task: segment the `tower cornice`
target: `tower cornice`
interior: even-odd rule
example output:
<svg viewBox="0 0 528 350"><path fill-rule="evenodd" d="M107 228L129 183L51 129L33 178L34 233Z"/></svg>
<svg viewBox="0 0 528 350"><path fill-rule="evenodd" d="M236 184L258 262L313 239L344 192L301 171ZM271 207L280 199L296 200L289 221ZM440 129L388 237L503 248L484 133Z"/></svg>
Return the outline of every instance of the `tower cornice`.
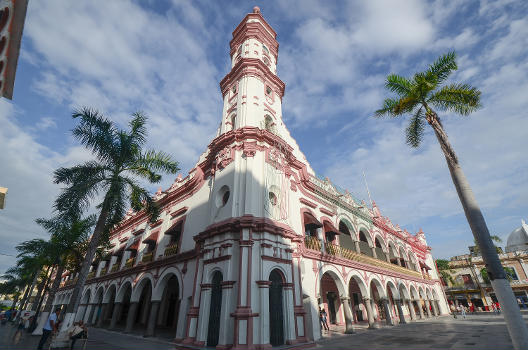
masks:
<svg viewBox="0 0 528 350"><path fill-rule="evenodd" d="M273 55L277 58L279 45L276 39L277 34L269 24L268 24L260 13L251 13L246 16L232 33L233 38L230 42L231 49L230 53L231 57L236 51L241 43L248 38L254 38L262 42L267 45Z"/></svg>
<svg viewBox="0 0 528 350"><path fill-rule="evenodd" d="M274 74L270 70L260 59L252 58L244 58L239 61L227 75L221 80L220 85L223 97L225 96L228 91L231 84L239 79L243 76L254 76L266 81L272 85L271 87L281 98L284 96L285 86L284 82Z"/></svg>

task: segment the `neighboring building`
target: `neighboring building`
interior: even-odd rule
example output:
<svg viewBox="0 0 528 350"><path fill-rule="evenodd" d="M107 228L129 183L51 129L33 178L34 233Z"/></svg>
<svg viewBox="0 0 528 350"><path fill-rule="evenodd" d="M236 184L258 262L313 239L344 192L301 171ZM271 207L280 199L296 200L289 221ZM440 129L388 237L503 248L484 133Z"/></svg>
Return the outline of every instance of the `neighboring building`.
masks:
<svg viewBox="0 0 528 350"><path fill-rule="evenodd" d="M0 96L10 99L12 99L17 65L20 49L23 29L26 15L28 0L0 0Z"/></svg>
<svg viewBox="0 0 528 350"><path fill-rule="evenodd" d="M474 254L466 254L458 256L452 257L449 263L450 271L447 272L452 276L454 283L451 281L443 281L445 286L445 290L449 303L457 305L461 304L467 306L473 304L483 310L490 310L491 304L498 301L489 281L485 278L486 274L482 275L482 270L485 266L482 257ZM527 307L528 301L528 226L523 220L521 226L513 231L508 237L505 249L505 253L500 253L499 257L503 266L509 268L507 272L511 281L510 283L514 293L521 307ZM476 252L473 250L469 247L471 253Z"/></svg>
<svg viewBox="0 0 528 350"><path fill-rule="evenodd" d="M5 205L5 198L7 194L8 189L4 187L0 187L0 209L4 209Z"/></svg>
<svg viewBox="0 0 528 350"><path fill-rule="evenodd" d="M423 232L412 235L381 215L376 203L370 208L330 182L317 177L283 122L281 104L285 86L276 74L278 47L275 33L256 8L234 30L230 46L231 70L220 83L224 104L219 132L186 178L178 177L170 188L156 193L155 198L163 210L158 222L149 225L146 214L130 212L111 235L112 251L101 261L95 261L85 287L77 317L97 326L173 338L179 346L262 349L281 344L305 344L321 337L318 309L325 308L335 329L341 331L350 330L356 322L376 327L381 321L393 324L448 313L447 303ZM65 305L70 298L76 277L65 275L64 284L55 299L55 305Z"/></svg>

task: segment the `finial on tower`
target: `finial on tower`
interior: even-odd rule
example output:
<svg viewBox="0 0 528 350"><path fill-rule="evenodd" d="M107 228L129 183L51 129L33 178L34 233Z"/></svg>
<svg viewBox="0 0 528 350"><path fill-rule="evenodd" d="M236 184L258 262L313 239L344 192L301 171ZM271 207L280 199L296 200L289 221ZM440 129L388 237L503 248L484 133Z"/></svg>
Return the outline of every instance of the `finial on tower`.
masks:
<svg viewBox="0 0 528 350"><path fill-rule="evenodd" d="M260 13L260 8L257 6L256 5L253 9L253 13L258 14Z"/></svg>

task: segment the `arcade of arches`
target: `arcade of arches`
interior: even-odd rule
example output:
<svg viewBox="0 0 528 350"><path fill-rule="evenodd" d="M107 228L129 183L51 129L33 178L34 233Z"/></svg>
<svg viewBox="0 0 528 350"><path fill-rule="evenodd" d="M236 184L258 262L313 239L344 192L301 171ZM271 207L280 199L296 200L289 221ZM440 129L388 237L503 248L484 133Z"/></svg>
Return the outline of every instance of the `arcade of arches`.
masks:
<svg viewBox="0 0 528 350"><path fill-rule="evenodd" d="M418 293L413 285L409 294L407 287L401 284L399 291L391 280L384 286L376 279L371 279L368 287L360 277L354 276L350 278L347 289L335 273L326 271L321 280L319 306L327 312L329 326L338 329L343 326L346 333L352 333L354 324L368 324L369 328L378 328L381 323L392 325L440 315L439 299L433 288L425 293L422 287Z"/></svg>

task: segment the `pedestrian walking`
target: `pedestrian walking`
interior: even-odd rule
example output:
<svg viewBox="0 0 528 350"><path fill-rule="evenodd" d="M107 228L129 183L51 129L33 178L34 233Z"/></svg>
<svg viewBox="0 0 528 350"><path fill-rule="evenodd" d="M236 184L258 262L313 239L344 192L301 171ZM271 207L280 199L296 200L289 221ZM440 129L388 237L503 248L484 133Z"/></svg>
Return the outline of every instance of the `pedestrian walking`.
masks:
<svg viewBox="0 0 528 350"><path fill-rule="evenodd" d="M57 308L54 313L51 314L48 318L43 328L43 333L40 340L37 348L38 350L42 350L44 345L51 334L57 332L58 318L60 312L60 308Z"/></svg>
<svg viewBox="0 0 528 350"><path fill-rule="evenodd" d="M466 310L465 306L461 306L461 315L465 320L466 316Z"/></svg>
<svg viewBox="0 0 528 350"><path fill-rule="evenodd" d="M324 308L320 308L319 317L320 315L320 321L323 327L326 331L329 331L329 327L327 321L327 314Z"/></svg>

